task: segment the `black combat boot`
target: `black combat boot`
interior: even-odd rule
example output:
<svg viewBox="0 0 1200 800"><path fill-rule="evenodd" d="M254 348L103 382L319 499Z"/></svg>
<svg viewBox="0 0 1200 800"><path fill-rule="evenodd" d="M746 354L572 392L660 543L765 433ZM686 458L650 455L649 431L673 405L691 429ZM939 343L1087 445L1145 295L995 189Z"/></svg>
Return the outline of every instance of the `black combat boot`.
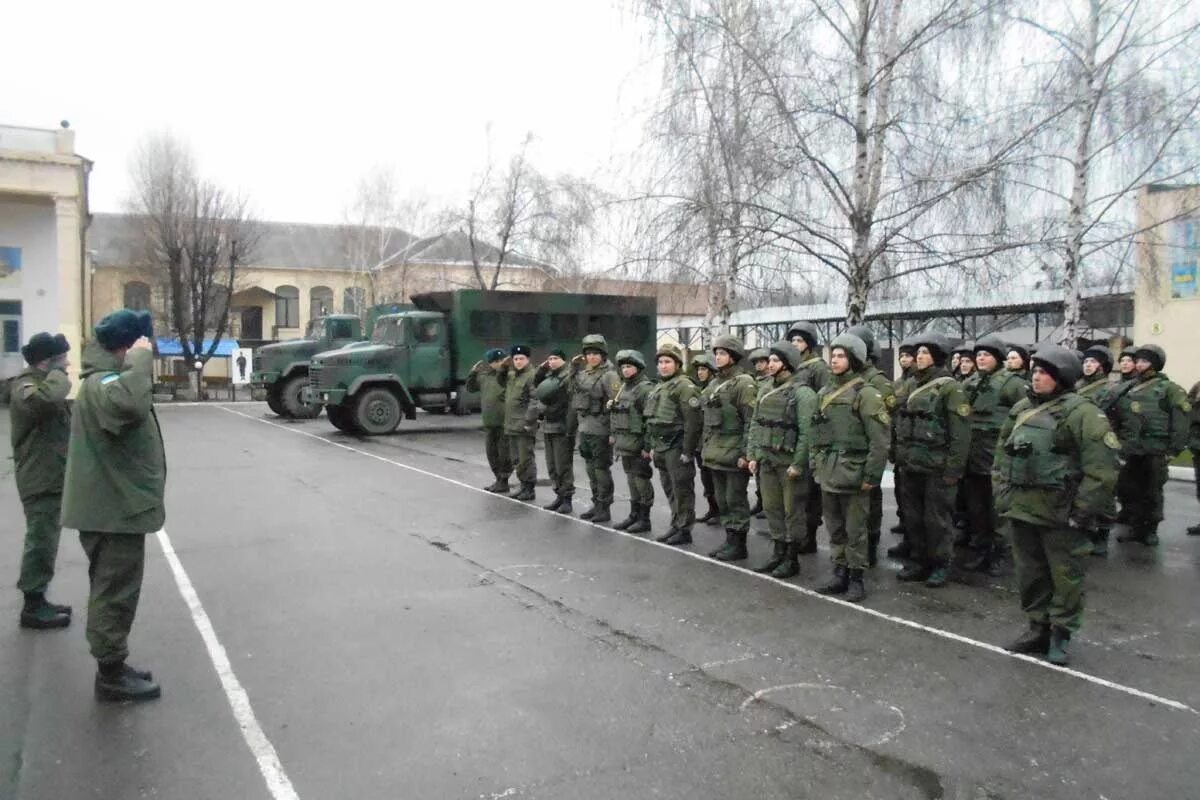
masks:
<svg viewBox="0 0 1200 800"><path fill-rule="evenodd" d="M573 513L572 500L572 496L567 495L563 497L561 502L555 510L558 514L570 515Z"/></svg>
<svg viewBox="0 0 1200 800"><path fill-rule="evenodd" d="M110 664L100 664L95 679L94 693L97 700L113 702L140 701L155 699L161 696L161 687L151 679L150 673L134 669L121 662Z"/></svg>
<svg viewBox="0 0 1200 800"><path fill-rule="evenodd" d="M720 511L714 497L706 496L708 507L707 513L696 521L710 525L715 525L720 524Z"/></svg>
<svg viewBox="0 0 1200 800"><path fill-rule="evenodd" d="M726 537L723 544L719 547L711 551L707 555L711 558L716 558L719 554L732 547L732 532L728 529L726 529Z"/></svg>
<svg viewBox="0 0 1200 800"><path fill-rule="evenodd" d="M693 540L690 530L676 530L670 537L665 540L666 545L679 546L688 544L692 544Z"/></svg>
<svg viewBox="0 0 1200 800"><path fill-rule="evenodd" d="M485 491L500 494L508 494L510 490L509 482L507 478L502 479L498 477L491 485L484 487Z"/></svg>
<svg viewBox="0 0 1200 800"><path fill-rule="evenodd" d="M557 511L559 507L564 501L564 497L561 495L557 495L554 501L543 506L543 509L550 511Z"/></svg>
<svg viewBox="0 0 1200 800"><path fill-rule="evenodd" d="M1065 628L1054 626L1051 631L1049 644L1046 653L1047 660L1051 663L1062 666L1068 665L1069 660L1068 649L1071 636L1071 632Z"/></svg>
<svg viewBox="0 0 1200 800"><path fill-rule="evenodd" d="M611 521L611 516L608 504L595 504L593 507L593 514L589 520L594 523L605 523Z"/></svg>
<svg viewBox="0 0 1200 800"><path fill-rule="evenodd" d="M526 502L534 500L536 496L535 493L535 485L532 483L522 483L520 491L514 496L515 500Z"/></svg>
<svg viewBox="0 0 1200 800"><path fill-rule="evenodd" d="M597 507L594 501L593 504L585 511L580 514L580 519L589 521L593 519L597 511Z"/></svg>
<svg viewBox="0 0 1200 800"><path fill-rule="evenodd" d="M945 586L949 579L949 570L947 564L938 562L934 564L924 582L925 586L931 588L941 588Z"/></svg>
<svg viewBox="0 0 1200 800"><path fill-rule="evenodd" d="M674 525L671 525L665 533L655 538L655 541L661 543L666 543L676 535L679 531Z"/></svg>
<svg viewBox="0 0 1200 800"><path fill-rule="evenodd" d="M992 547L986 547L981 549L972 551L964 557L956 560L956 566L964 571L977 571L982 572L986 571L990 564L992 557Z"/></svg>
<svg viewBox="0 0 1200 800"><path fill-rule="evenodd" d="M794 577L800 573L799 557L799 545L793 542L788 544L784 559L770 574L772 578L781 579L788 579Z"/></svg>
<svg viewBox="0 0 1200 800"><path fill-rule="evenodd" d="M755 572L764 574L771 573L785 560L788 552L789 544L781 540L773 540L773 554L770 560L758 568L754 569Z"/></svg>
<svg viewBox="0 0 1200 800"><path fill-rule="evenodd" d="M920 562L911 562L898 573L897 578L899 581L910 582L924 581L928 579L933 571L932 567Z"/></svg>
<svg viewBox="0 0 1200 800"><path fill-rule="evenodd" d="M633 524L625 530L629 533L646 533L652 530L650 515L651 506L647 505L634 506L637 516Z"/></svg>
<svg viewBox="0 0 1200 800"><path fill-rule="evenodd" d="M1199 524L1188 527L1186 530L1186 534L1190 536L1200 536L1200 524Z"/></svg>
<svg viewBox="0 0 1200 800"><path fill-rule="evenodd" d="M1049 624L1031 622L1029 628L1024 634L1005 646L1006 650L1013 653L1036 655L1046 655L1052 638Z"/></svg>
<svg viewBox="0 0 1200 800"><path fill-rule="evenodd" d="M68 627L72 619L70 613L57 610L59 608L45 601L44 593L25 593L23 607L20 616L20 627L35 630L44 630Z"/></svg>
<svg viewBox="0 0 1200 800"><path fill-rule="evenodd" d="M639 520L639 505L631 502L629 515L621 521L610 526L616 530L625 531L633 525Z"/></svg>
<svg viewBox="0 0 1200 800"><path fill-rule="evenodd" d="M847 592L849 585L849 569L844 565L835 565L833 575L830 581L816 589L819 594L826 595L839 595Z"/></svg>
<svg viewBox="0 0 1200 800"><path fill-rule="evenodd" d="M860 602L865 599L866 595L864 581L864 571L861 569L853 569L849 571L847 588L844 599L849 602Z"/></svg>
<svg viewBox="0 0 1200 800"><path fill-rule="evenodd" d="M730 533L731 540L730 547L719 552L713 557L717 560L728 562L733 561L743 560L747 558L748 554L746 546L748 531L734 531Z"/></svg>
<svg viewBox="0 0 1200 800"><path fill-rule="evenodd" d="M1108 541L1110 530L1106 527L1089 532L1092 545L1091 555L1099 557L1106 557L1108 553Z"/></svg>
<svg viewBox="0 0 1200 800"><path fill-rule="evenodd" d="M889 558L898 559L909 559L911 552L908 544L905 540L887 549L886 554Z"/></svg>
<svg viewBox="0 0 1200 800"><path fill-rule="evenodd" d="M810 555L819 552L815 535L809 535L796 545L798 555Z"/></svg>

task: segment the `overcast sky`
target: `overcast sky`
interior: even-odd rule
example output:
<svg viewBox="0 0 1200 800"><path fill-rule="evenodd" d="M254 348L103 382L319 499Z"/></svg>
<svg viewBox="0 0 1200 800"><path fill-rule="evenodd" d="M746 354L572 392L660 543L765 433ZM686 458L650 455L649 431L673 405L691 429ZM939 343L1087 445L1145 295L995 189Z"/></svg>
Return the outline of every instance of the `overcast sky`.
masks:
<svg viewBox="0 0 1200 800"><path fill-rule="evenodd" d="M189 142L205 175L249 194L264 219L337 223L360 175L377 165L394 168L404 186L442 201L460 197L487 157L490 124L492 152L504 159L528 131L537 137L532 159L546 172L568 171L602 179L613 159L636 145L642 111L658 79L641 27L618 0L474 0L446 3L345 0L329 3L211 0L187 4L109 0L105 2L7 3L3 11L5 68L0 71L0 123L52 128L65 118L76 131L78 151L95 162L91 197L94 211L123 210L129 152L146 132L167 128Z"/></svg>

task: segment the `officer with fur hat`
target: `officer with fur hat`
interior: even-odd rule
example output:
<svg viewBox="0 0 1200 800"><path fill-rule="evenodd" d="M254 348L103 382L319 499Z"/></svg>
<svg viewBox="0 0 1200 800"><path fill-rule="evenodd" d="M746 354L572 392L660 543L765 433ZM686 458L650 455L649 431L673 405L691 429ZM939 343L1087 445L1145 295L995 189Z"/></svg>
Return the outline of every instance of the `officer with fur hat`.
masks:
<svg viewBox="0 0 1200 800"><path fill-rule="evenodd" d="M831 379L819 393L811 432L812 444L811 462L822 490L825 518L829 529L834 571L832 579L816 590L822 594L843 595L848 601L859 602L866 596L863 572L868 565L870 493L880 483L887 463L889 415L881 394L868 383L863 373L868 361L867 345L860 337L847 333L836 337L831 345Z"/></svg>
<svg viewBox="0 0 1200 800"><path fill-rule="evenodd" d="M146 535L161 530L165 521L164 495L166 475L165 451L153 403L153 355L150 313L121 310L104 317L95 328L95 340L85 348L82 359L81 385L73 408L63 495L62 525L79 531L81 543L89 563L89 595L86 633L91 652L99 665L94 688L97 699L112 701L145 700L160 697L161 690L148 673L127 666L128 636L137 611L144 568Z"/></svg>
<svg viewBox="0 0 1200 800"><path fill-rule="evenodd" d="M645 455L650 451L646 434L645 401L653 385L645 374L646 364L641 352L630 349L618 351L616 362L622 377L622 384L615 397L610 403L611 442L626 474L631 506L629 516L612 527L618 530L625 530L632 533L642 533L651 531L650 513L654 499L651 459Z"/></svg>
<svg viewBox="0 0 1200 800"><path fill-rule="evenodd" d="M1150 547L1158 544L1157 528L1163 517L1163 489L1168 478L1168 463L1186 447L1191 409L1186 392L1163 374L1167 355L1158 345L1140 345L1135 352L1136 379L1122 385L1116 392L1113 407L1124 462L1117 484L1117 495L1128 518L1128 530L1117 537L1119 542L1139 542Z"/></svg>
<svg viewBox="0 0 1200 800"><path fill-rule="evenodd" d="M34 335L21 351L28 366L12 383L10 404L11 434L16 483L26 522L26 529L18 585L25 598L19 621L22 628L45 629L66 627L71 621L71 607L49 603L44 596L54 575L61 530L59 521L70 427L70 410L67 399L71 385L67 376L69 344L64 336L42 332Z"/></svg>
<svg viewBox="0 0 1200 800"><path fill-rule="evenodd" d="M717 505L712 470L703 465L700 451L701 441L698 436L695 455L707 509L705 514L696 521L709 525L720 525L720 510ZM717 371L710 354L702 352L693 355L690 361L688 373L700 394L712 381Z"/></svg>
<svg viewBox="0 0 1200 800"><path fill-rule="evenodd" d="M1009 521L1021 607L1029 619L1029 631L1008 645L1009 651L1046 656L1053 664L1067 664L1069 639L1080 628L1084 598L1083 583L1089 532L1108 507L1116 476L1116 453L1120 446L1103 413L1073 390L1082 369L1076 354L1056 345L1043 345L1033 357L1032 393L1014 406L1001 431L996 448L994 474L997 512Z"/></svg>
<svg viewBox="0 0 1200 800"><path fill-rule="evenodd" d="M1076 393L1092 402L1106 414L1110 413L1114 386L1109 377L1113 367L1113 357L1110 349L1101 345L1092 345L1082 352L1082 376L1076 386ZM1090 533L1092 544L1092 554L1098 556L1106 556L1108 551L1108 540L1111 529L1111 523L1116 517L1116 504L1114 495L1105 514L1096 518L1096 526Z"/></svg>
<svg viewBox="0 0 1200 800"><path fill-rule="evenodd" d="M930 332L917 338L916 366L905 402L896 408L897 460L903 467L907 538L910 549L909 564L897 575L901 581L924 581L928 587L937 588L946 585L951 554L951 513L958 484L964 474L969 453L971 407L960 385L945 368L953 346L946 336Z"/></svg>
<svg viewBox="0 0 1200 800"><path fill-rule="evenodd" d="M783 579L795 576L799 571L800 546L805 534L804 511L806 507L810 468L810 426L816 407L816 394L806 383L796 381L795 372L802 358L798 349L787 342L778 342L769 349L768 366L772 386L760 392L748 433L749 469L762 489L763 504L773 542L773 557L755 571Z"/></svg>
<svg viewBox="0 0 1200 800"><path fill-rule="evenodd" d="M750 522L747 492L749 479L746 437L757 397L755 381L738 367L745 355L745 348L739 338L729 335L715 337L712 347L713 358L717 369L716 377L702 392L701 401L704 427L702 457L705 465L712 470L716 499L726 534L725 544L708 554L723 562L741 560L747 557L746 543Z"/></svg>
<svg viewBox="0 0 1200 800"><path fill-rule="evenodd" d="M785 337L801 352L801 363L795 371L796 380L809 386L815 392L819 392L830 379L829 366L823 358L819 330L814 323L806 321L797 321L789 329ZM822 522L822 506L821 491L814 476L810 472L805 516L806 524L806 535L801 544L801 554L816 553L816 534Z"/></svg>
<svg viewBox="0 0 1200 800"><path fill-rule="evenodd" d="M512 466L509 456L509 447L504 430L504 388L499 379L499 370L507 354L501 347L487 350L483 359L475 364L466 379L466 391L480 394L482 423L485 436L485 450L489 466L494 476L493 483L483 488L490 492L504 494L509 492L509 479L512 472Z"/></svg>
<svg viewBox="0 0 1200 800"><path fill-rule="evenodd" d="M607 357L608 347L604 335L590 334L582 337L582 356L573 360L576 368L571 384L572 406L578 422L580 456L585 462L592 495L592 507L580 515L582 519L600 523L610 521L614 487L611 471L613 452L610 437L609 403L614 399L621 386L620 378Z"/></svg>
<svg viewBox="0 0 1200 800"><path fill-rule="evenodd" d="M652 459L671 510L670 528L655 540L672 545L692 544L692 529L695 519L695 504L694 489L696 453L699 445L701 426L699 393L694 382L684 374L683 354L678 346L669 343L661 346L656 353L656 366L660 381L652 386L645 399L644 412L648 450L644 455Z"/></svg>
<svg viewBox="0 0 1200 800"><path fill-rule="evenodd" d="M565 514L573 513L574 463L573 457L576 432L576 418L571 405L570 388L571 368L562 349L555 349L537 369L533 378L535 400L527 413L527 421L532 428L541 419L547 469L556 498L543 508Z"/></svg>
<svg viewBox="0 0 1200 800"><path fill-rule="evenodd" d="M514 344L510 349L510 354L501 364L498 374L499 381L504 388L504 430L509 446L509 458L514 468L521 488L513 498L525 502L534 501L537 476L535 453L536 424L531 424L529 417L530 408L534 403L534 382L535 372L530 363L531 348L523 344Z"/></svg>
<svg viewBox="0 0 1200 800"><path fill-rule="evenodd" d="M894 385L892 381L878 369L877 363L880 355L873 333L867 325L856 325L848 328L846 332L860 338L867 346L868 356L862 374L868 384L877 390L883 399L890 416L894 411L896 404ZM881 486L876 486L871 492L868 525L869 542L868 549L868 558L869 566L874 567L877 562L878 545L881 539L883 510L882 491Z"/></svg>

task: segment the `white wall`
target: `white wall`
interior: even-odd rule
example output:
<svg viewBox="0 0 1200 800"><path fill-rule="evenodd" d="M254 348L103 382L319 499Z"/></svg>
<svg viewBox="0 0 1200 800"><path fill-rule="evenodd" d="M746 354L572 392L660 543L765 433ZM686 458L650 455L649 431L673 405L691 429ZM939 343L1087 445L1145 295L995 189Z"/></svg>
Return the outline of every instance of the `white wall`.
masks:
<svg viewBox="0 0 1200 800"><path fill-rule="evenodd" d="M21 339L23 345L34 332L42 331L57 332L61 331L57 239L57 226L54 202L50 201L35 201L0 195L0 247L17 247L21 249L21 270L7 277L0 278L0 299L22 301ZM3 378L12 375L11 365L5 363Z"/></svg>

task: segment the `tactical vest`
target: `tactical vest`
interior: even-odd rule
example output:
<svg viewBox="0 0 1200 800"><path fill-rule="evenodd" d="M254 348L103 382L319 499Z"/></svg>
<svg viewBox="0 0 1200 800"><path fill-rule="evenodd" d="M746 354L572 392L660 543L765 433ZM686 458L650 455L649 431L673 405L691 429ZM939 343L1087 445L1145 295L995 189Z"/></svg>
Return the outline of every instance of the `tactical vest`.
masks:
<svg viewBox="0 0 1200 800"><path fill-rule="evenodd" d="M1171 404L1167 394L1169 381L1160 375L1149 380L1136 383L1123 391L1118 399L1119 437L1130 453L1159 455L1171 452L1174 435Z"/></svg>
<svg viewBox="0 0 1200 800"><path fill-rule="evenodd" d="M1065 493L1081 481L1081 472L1072 458L1075 448L1069 433L1060 429L1060 425L1074 409L1088 400L1073 394L1060 399L1022 410L1016 420L1012 431L1001 447L1008 458L1001 470L1001 477L1011 488L1038 489Z"/></svg>
<svg viewBox="0 0 1200 800"><path fill-rule="evenodd" d="M642 409L638 409L638 400L645 395L649 382L642 376L631 382L625 382L614 399L610 403L610 424L616 450L624 452L640 452L643 435L646 431L646 423Z"/></svg>
<svg viewBox="0 0 1200 800"><path fill-rule="evenodd" d="M896 424L897 440L905 466L933 470L942 468L949 445L949 435L947 415L954 410L942 408L940 391L944 385L955 383L952 376L939 376L925 384L912 386L903 405L898 407Z"/></svg>
<svg viewBox="0 0 1200 800"><path fill-rule="evenodd" d="M971 406L971 425L973 436L976 431L988 434L994 438L1003 427L1012 406L1003 403L1002 392L1008 382L1013 379L1013 373L1001 374L997 371L986 373L977 371L963 386L964 391Z"/></svg>
<svg viewBox="0 0 1200 800"><path fill-rule="evenodd" d="M798 443L798 428L796 420L796 411L798 403L796 396L798 385L793 378L762 393L759 397L754 419L756 424L762 432L762 440L759 444L765 450L776 452L793 453Z"/></svg>
<svg viewBox="0 0 1200 800"><path fill-rule="evenodd" d="M861 390L865 383L860 376L843 385L829 384L818 394L817 409L812 420L811 436L813 450L820 453L834 452L855 455L866 455L870 449L870 441L858 412Z"/></svg>
<svg viewBox="0 0 1200 800"><path fill-rule="evenodd" d="M731 436L741 436L744 432L744 425L734 400L734 396L738 388L751 378L744 374L736 374L724 380L714 379L704 390L702 398L704 431L706 440L710 435Z"/></svg>
<svg viewBox="0 0 1200 800"><path fill-rule="evenodd" d="M814 392L819 392L828 380L828 368L821 356L815 355L802 361L795 373L795 379L799 382L812 388Z"/></svg>
<svg viewBox="0 0 1200 800"><path fill-rule="evenodd" d="M586 369L576 373L572 398L572 405L578 416L598 416L603 414L605 410L604 391L604 380L608 375L610 371L607 364L602 364L594 369Z"/></svg>
<svg viewBox="0 0 1200 800"><path fill-rule="evenodd" d="M647 396L643 408L643 418L648 431L651 447L656 450L667 450L679 446L684 430L682 411L678 394L681 381L688 381L688 377L679 374L653 386Z"/></svg>

